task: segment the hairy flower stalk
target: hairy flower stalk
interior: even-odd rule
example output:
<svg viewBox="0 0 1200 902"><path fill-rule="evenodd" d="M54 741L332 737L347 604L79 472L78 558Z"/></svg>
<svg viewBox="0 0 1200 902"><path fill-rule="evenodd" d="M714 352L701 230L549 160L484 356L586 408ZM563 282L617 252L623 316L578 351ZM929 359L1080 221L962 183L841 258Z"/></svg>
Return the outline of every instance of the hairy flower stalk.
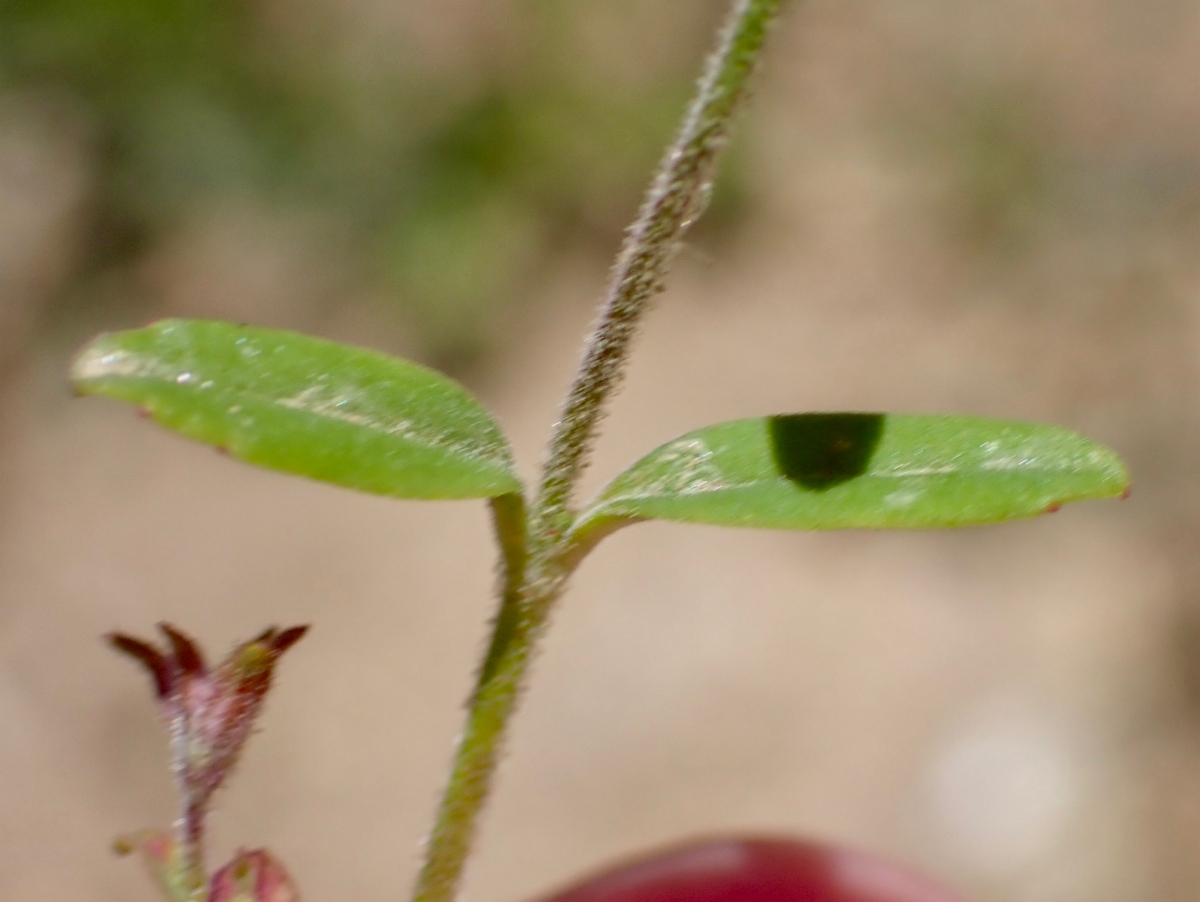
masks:
<svg viewBox="0 0 1200 902"><path fill-rule="evenodd" d="M161 713L170 733L172 768L182 804L173 837L147 830L118 843L119 851L140 851L170 898L182 902L203 902L210 891L204 855L205 822L213 795L232 771L260 713L278 658L307 632L307 625L284 629L270 628L251 641L239 644L219 666L210 669L195 641L166 623L158 625L167 642L167 650L121 633L109 636L114 647L140 661L152 677Z"/></svg>
<svg viewBox="0 0 1200 902"><path fill-rule="evenodd" d="M524 683L527 667L550 610L586 549L573 546L570 536L572 494L585 467L607 401L620 384L633 338L652 298L663 289L669 264L683 237L706 207L719 155L726 145L734 114L745 97L748 79L757 65L768 30L783 0L735 0L678 134L661 163L636 220L629 230L613 269L604 301L553 435L536 498L528 515L519 495L493 499L494 526L504 553L502 599L488 650L482 665L450 776L413 893L413 902L454 902L481 809L489 791L508 723Z"/></svg>

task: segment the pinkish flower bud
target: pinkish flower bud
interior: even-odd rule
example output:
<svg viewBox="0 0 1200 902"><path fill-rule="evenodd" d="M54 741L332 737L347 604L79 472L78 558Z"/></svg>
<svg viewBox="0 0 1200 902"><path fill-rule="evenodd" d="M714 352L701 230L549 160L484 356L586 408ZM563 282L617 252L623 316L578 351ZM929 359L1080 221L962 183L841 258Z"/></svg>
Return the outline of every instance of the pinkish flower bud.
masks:
<svg viewBox="0 0 1200 902"><path fill-rule="evenodd" d="M163 715L171 732L175 771L191 808L201 813L213 792L219 787L235 763L261 709L278 658L304 635L308 626L299 626L281 631L272 627L253 640L237 646L216 669L210 669L195 641L165 622L159 625L170 648L165 652L146 642L117 633L109 637L115 647L142 662L152 677Z"/></svg>
<svg viewBox="0 0 1200 902"><path fill-rule="evenodd" d="M299 895L290 877L280 864L263 849L251 850L240 850L231 862L216 872L211 881L207 902L299 902Z"/></svg>

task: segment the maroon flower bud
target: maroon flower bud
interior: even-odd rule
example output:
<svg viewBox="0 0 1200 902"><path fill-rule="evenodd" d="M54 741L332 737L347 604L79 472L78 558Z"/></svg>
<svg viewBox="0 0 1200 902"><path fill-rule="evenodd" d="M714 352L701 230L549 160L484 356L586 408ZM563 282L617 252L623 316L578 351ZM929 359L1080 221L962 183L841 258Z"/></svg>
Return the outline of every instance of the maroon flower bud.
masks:
<svg viewBox="0 0 1200 902"><path fill-rule="evenodd" d="M231 862L216 872L211 880L207 902L299 902L299 895L290 877L280 864L263 849L253 850L240 850Z"/></svg>
<svg viewBox="0 0 1200 902"><path fill-rule="evenodd" d="M166 639L166 650L120 633L108 637L115 647L138 660L151 675L162 714L170 732L173 768L182 798L182 812L173 835L147 830L117 842L118 851L139 853L171 902L203 902L207 898L228 902L299 902L287 874L263 852L243 852L209 881L204 864L205 821L211 796L227 777L251 731L269 688L278 658L307 632L307 625L282 630L272 627L253 640L238 645L217 668L210 668L195 641L170 625L158 624Z"/></svg>
<svg viewBox="0 0 1200 902"><path fill-rule="evenodd" d="M217 668L210 669L195 641L170 625L158 624L169 645L165 652L144 641L117 633L109 637L115 647L142 662L152 677L164 719L171 733L175 772L186 797L188 807L200 812L231 770L259 714L278 658L306 633L307 625L281 630L272 627L253 640L237 646Z"/></svg>

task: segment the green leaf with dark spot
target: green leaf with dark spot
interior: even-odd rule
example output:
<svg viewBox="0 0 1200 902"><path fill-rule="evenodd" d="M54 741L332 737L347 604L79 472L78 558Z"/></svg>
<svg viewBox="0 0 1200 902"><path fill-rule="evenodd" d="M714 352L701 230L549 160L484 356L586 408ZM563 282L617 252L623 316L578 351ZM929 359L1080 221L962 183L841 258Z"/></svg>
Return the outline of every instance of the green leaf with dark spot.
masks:
<svg viewBox="0 0 1200 902"><path fill-rule="evenodd" d="M855 528L926 528L991 523L1053 511L1066 502L1121 495L1129 487L1125 466L1112 451L1071 431L1051 426L968 417L847 413L811 413L731 421L684 435L647 455L609 485L580 516L573 531L583 541L631 521L657 519L730 526L816 530Z"/></svg>
<svg viewBox="0 0 1200 902"><path fill-rule="evenodd" d="M492 497L521 491L507 443L491 417L463 387L443 375L406 360L285 331L198 320L166 320L138 330L101 335L82 351L71 368L75 384L82 393L104 395L138 404L161 423L192 438L213 444L248 462L376 494L419 499L454 499Z"/></svg>

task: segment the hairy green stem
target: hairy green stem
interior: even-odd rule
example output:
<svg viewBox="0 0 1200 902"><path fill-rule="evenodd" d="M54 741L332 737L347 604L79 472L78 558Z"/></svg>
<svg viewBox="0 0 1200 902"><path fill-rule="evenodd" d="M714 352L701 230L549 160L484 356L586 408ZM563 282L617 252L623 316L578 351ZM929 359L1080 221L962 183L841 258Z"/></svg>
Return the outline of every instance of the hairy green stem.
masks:
<svg viewBox="0 0 1200 902"><path fill-rule="evenodd" d="M170 727L173 773L181 800L181 810L174 826L175 839L178 850L178 878L181 887L186 893L187 902L202 902L207 894L208 877L206 867L205 828L208 810L208 799L189 777L188 759L189 758L187 716L181 712L171 718Z"/></svg>
<svg viewBox="0 0 1200 902"><path fill-rule="evenodd" d="M414 893L415 901L453 900L475 830L477 816L487 796L509 717L516 703L535 638L545 620L547 605L531 606L526 587L526 514L521 496L509 495L491 501L496 539L503 552L503 569L501 575L501 604L494 623L492 635L470 702L467 721L459 740L455 760L432 833L427 842L425 859Z"/></svg>
<svg viewBox="0 0 1200 902"><path fill-rule="evenodd" d="M207 876L204 851L204 829L207 812L206 804L188 802L185 806L178 828L182 873L188 893L189 902L202 902L207 894Z"/></svg>
<svg viewBox="0 0 1200 902"><path fill-rule="evenodd" d="M663 289L669 264L688 228L698 219L708 202L717 161L727 141L733 116L746 92L747 82L758 61L768 29L783 0L736 0L722 31L716 51L709 58L694 97L675 140L662 161L634 224L630 227L611 274L608 290L554 433L535 506L535 523L560 535L569 522L571 495L585 467L606 402L621 381L631 342L652 298Z"/></svg>
<svg viewBox="0 0 1200 902"><path fill-rule="evenodd" d="M678 134L661 163L636 220L630 228L611 275L609 287L553 435L536 500L528 517L518 496L506 496L492 501L494 523L503 558L501 601L490 643L470 702L467 720L413 894L413 902L454 902L481 810L488 794L511 713L517 704L529 663L552 606L587 549L573 547L569 539L572 494L585 467L607 400L620 383L633 337L651 299L663 289L669 264L687 229L704 212L718 158L727 141L732 118L746 92L746 86L760 56L767 31L783 0L735 0Z"/></svg>

